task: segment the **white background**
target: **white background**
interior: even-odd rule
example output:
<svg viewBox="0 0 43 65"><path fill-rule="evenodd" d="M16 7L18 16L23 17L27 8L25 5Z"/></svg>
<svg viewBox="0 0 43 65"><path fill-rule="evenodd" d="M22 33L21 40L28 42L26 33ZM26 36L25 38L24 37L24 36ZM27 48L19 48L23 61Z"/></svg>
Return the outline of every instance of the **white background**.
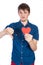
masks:
<svg viewBox="0 0 43 65"><path fill-rule="evenodd" d="M13 22L17 22L19 19L17 8L20 3L25 3L29 4L30 8L31 8L31 12L29 18L30 22L36 24L38 26L39 30L39 41L37 45L37 48L38 46L36 53L35 51L36 55L35 53L36 57L35 65L43 65L43 0L0 0L0 33L6 26L7 25ZM11 61L11 57L12 47L12 40L10 36L7 35L5 36L4 37L0 39L0 65L10 65Z"/></svg>

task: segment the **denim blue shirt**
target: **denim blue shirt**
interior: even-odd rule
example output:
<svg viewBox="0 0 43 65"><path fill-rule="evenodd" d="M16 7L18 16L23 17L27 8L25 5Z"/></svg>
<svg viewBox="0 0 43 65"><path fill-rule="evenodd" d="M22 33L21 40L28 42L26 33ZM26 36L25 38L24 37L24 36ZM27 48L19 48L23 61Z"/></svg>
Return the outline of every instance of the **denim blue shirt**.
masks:
<svg viewBox="0 0 43 65"><path fill-rule="evenodd" d="M39 39L38 27L36 25L32 24L28 21L28 22L25 26L20 22L22 21L19 21L15 23L12 23L6 26L6 28L9 27L13 28L14 32L12 35L13 35L13 44L12 55L11 60L15 63L17 64L15 65L20 65L21 62L23 65L29 65L33 63L34 63L35 59L35 55L34 52L30 47L29 43L25 40L24 35L21 29L22 29L23 26L25 28L30 27L31 29L31 30L29 34L33 35L33 38L37 40Z"/></svg>

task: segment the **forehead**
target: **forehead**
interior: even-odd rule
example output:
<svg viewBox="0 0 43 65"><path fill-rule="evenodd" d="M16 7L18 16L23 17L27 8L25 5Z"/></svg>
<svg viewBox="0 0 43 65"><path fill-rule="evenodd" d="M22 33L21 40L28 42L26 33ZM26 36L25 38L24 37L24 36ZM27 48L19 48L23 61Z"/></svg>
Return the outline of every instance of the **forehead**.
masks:
<svg viewBox="0 0 43 65"><path fill-rule="evenodd" d="M22 10L24 9L20 9L19 12L28 12L28 10L26 9Z"/></svg>

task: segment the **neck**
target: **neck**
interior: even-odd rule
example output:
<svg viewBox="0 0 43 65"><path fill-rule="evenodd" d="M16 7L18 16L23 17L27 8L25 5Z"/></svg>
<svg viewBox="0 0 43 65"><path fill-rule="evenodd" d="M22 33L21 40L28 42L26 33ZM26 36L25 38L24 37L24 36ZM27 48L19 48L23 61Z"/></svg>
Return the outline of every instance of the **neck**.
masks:
<svg viewBox="0 0 43 65"><path fill-rule="evenodd" d="M23 22L26 22L27 20L28 19L24 20L20 20Z"/></svg>
<svg viewBox="0 0 43 65"><path fill-rule="evenodd" d="M23 21L20 22L25 26L27 24L27 20Z"/></svg>

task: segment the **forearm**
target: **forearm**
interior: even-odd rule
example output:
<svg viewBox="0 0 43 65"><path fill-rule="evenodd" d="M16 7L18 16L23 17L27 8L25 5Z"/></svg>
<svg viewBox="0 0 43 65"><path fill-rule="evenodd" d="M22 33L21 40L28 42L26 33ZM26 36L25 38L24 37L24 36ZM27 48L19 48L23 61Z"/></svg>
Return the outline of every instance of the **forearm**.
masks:
<svg viewBox="0 0 43 65"><path fill-rule="evenodd" d="M0 38L1 38L5 35L7 34L7 30L6 29L0 32Z"/></svg>
<svg viewBox="0 0 43 65"><path fill-rule="evenodd" d="M28 42L30 46L33 51L36 51L37 47L37 43L38 42L34 41L34 39L32 40L29 42Z"/></svg>
<svg viewBox="0 0 43 65"><path fill-rule="evenodd" d="M32 38L34 37L30 34L25 34L24 37L25 39L28 43L33 51L35 51L37 48L37 40Z"/></svg>

